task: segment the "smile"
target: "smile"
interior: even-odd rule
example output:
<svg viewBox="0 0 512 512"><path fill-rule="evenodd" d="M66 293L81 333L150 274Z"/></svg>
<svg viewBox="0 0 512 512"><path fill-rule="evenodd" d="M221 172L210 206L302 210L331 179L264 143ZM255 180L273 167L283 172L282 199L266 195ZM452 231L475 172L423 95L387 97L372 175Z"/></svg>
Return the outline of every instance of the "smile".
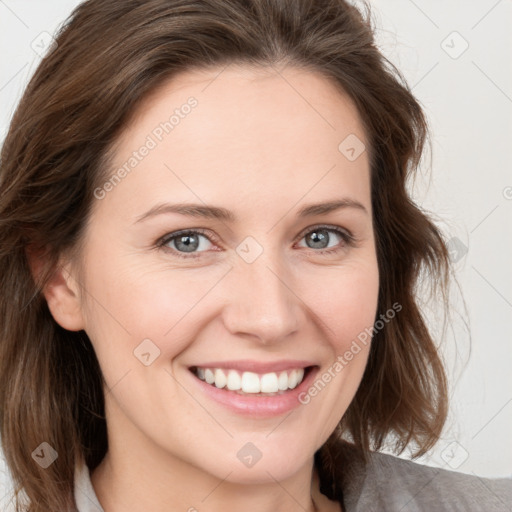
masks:
<svg viewBox="0 0 512 512"><path fill-rule="evenodd" d="M291 364L287 362L271 364L249 363L245 361L237 363L220 363L189 367L187 372L192 380L191 384L196 387L207 400L211 400L232 413L253 418L268 418L278 416L304 406L298 397L310 387L321 367L309 362Z"/></svg>
<svg viewBox="0 0 512 512"><path fill-rule="evenodd" d="M241 394L250 394L269 395L278 394L297 387L303 380L307 368L299 368L277 372L272 372L261 374L249 371L242 372L231 369L192 367L191 370L199 379L220 389L225 389L237 392Z"/></svg>

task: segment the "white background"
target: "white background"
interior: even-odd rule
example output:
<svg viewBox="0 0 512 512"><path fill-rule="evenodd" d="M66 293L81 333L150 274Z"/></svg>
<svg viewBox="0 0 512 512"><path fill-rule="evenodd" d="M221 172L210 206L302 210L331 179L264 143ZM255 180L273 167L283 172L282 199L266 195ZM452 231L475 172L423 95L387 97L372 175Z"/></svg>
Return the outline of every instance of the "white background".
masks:
<svg viewBox="0 0 512 512"><path fill-rule="evenodd" d="M424 160L423 169L431 172L430 178L420 180L413 191L416 201L425 209L435 213L437 221L449 239L459 239L459 252L454 251L458 279L467 308L456 298L454 317L444 345L451 384L450 416L443 439L421 462L431 465L487 477L512 476L512 338L510 334L512 314L512 42L512 0L483 0L468 2L449 0L383 0L372 2L378 43L384 53L402 72L426 111L432 130L433 150L430 160ZM13 109L28 79L41 60L34 49L45 31L51 34L79 2L72 0L0 0L0 44L2 56L0 64L0 139L4 138ZM1 485L6 476L5 466L0 457L0 500L4 494ZM463 322L470 322L471 353L469 349L470 337Z"/></svg>

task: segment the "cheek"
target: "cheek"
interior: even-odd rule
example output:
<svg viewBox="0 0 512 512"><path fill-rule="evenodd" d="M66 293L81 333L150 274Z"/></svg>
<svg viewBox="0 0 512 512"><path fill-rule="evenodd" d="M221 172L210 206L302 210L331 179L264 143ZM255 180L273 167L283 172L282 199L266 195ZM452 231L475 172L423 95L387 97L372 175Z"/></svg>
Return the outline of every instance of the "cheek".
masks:
<svg viewBox="0 0 512 512"><path fill-rule="evenodd" d="M88 300L86 310L87 332L101 356L106 360L114 359L113 365L125 365L133 360L133 351L145 340L149 339L155 344L163 359L169 360L175 357L186 348L194 334L193 330L206 321L208 313L205 309L209 291L221 280L227 269L219 268L202 272L196 269L174 268L160 265L142 266L130 262L124 263L122 258L118 258L115 268L104 265L90 272L87 281ZM200 320L198 313L203 313Z"/></svg>
<svg viewBox="0 0 512 512"><path fill-rule="evenodd" d="M311 430L315 432L322 432L319 438L326 439L335 428L346 411L356 392L362 378L366 365L371 344L371 329L374 324L377 307L379 284L377 265L369 263L365 266L347 265L342 268L333 269L328 280L324 269L322 282L327 284L318 287L305 298L305 302L314 305L312 309L324 327L323 332L330 349L330 359L317 375L314 381L299 399L308 411ZM317 273L317 283L321 276Z"/></svg>
<svg viewBox="0 0 512 512"><path fill-rule="evenodd" d="M318 284L308 293L304 290L303 296L306 303L311 305L312 310L322 322L325 327L325 333L337 354L344 352L351 343L359 334L372 326L375 320L377 308L379 285L379 277L376 263L362 266L347 265L342 268L334 269L329 273L318 271L317 275L310 275L309 282Z"/></svg>

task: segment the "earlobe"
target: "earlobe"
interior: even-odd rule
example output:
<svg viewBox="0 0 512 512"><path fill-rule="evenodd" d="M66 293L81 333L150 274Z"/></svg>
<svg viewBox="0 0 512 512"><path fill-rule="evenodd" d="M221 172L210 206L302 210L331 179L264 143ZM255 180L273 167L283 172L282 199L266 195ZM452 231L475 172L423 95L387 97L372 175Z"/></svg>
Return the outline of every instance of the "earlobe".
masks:
<svg viewBox="0 0 512 512"><path fill-rule="evenodd" d="M52 315L56 322L65 329L72 331L76 331L84 329L84 324L78 283L71 274L70 268L70 264L62 264L59 262L44 285L42 291ZM30 268L35 280L38 281L45 264L44 263L41 251L26 250Z"/></svg>

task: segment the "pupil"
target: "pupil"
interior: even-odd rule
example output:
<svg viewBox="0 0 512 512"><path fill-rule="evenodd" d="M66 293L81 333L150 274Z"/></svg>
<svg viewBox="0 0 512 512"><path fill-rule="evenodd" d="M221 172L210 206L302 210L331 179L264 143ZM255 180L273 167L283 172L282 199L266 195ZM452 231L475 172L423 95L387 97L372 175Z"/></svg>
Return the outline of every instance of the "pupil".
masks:
<svg viewBox="0 0 512 512"><path fill-rule="evenodd" d="M315 231L311 233L310 240L313 240L312 241L314 245L313 245L309 247L318 248L323 248L327 247L328 241L328 239L327 230L323 229L321 230Z"/></svg>
<svg viewBox="0 0 512 512"><path fill-rule="evenodd" d="M183 235L177 239L177 248L181 250L182 249L186 252L191 252L198 248L198 238L193 235ZM179 247L180 244L183 244L182 247ZM192 242L189 241L192 240Z"/></svg>

